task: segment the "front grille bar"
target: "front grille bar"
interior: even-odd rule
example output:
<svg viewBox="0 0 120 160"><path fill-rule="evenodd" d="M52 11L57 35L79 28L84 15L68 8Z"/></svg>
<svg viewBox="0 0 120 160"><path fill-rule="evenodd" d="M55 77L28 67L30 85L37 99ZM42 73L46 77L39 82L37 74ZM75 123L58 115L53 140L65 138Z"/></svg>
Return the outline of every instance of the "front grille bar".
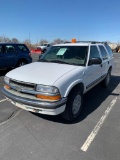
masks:
<svg viewBox="0 0 120 160"><path fill-rule="evenodd" d="M10 80L10 85L13 89L20 90L18 89L22 90L35 91L35 84L33 84L22 82L17 81L13 80Z"/></svg>

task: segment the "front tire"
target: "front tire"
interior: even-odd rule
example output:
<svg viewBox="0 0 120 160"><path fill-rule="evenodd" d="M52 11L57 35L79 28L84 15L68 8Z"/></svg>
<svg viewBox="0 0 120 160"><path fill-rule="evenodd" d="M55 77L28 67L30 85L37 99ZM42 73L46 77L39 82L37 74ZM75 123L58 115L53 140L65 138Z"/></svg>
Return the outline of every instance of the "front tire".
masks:
<svg viewBox="0 0 120 160"><path fill-rule="evenodd" d="M80 116L82 110L83 104L83 96L79 89L75 89L69 94L68 99L68 101L67 102L65 111L62 113L62 117L67 120L69 121L73 121Z"/></svg>

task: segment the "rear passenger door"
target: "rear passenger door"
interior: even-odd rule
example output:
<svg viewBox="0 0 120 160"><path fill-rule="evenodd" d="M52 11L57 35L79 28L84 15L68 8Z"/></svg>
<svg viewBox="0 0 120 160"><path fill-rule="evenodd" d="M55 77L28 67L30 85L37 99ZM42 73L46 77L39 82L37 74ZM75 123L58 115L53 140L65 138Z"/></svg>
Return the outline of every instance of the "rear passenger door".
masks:
<svg viewBox="0 0 120 160"><path fill-rule="evenodd" d="M4 48L6 63L7 67L15 67L16 64L17 52L14 46L15 45L10 44L6 44L5 46L4 44Z"/></svg>
<svg viewBox="0 0 120 160"><path fill-rule="evenodd" d="M6 60L4 51L3 50L3 45L0 45L0 69L5 68L6 64Z"/></svg>
<svg viewBox="0 0 120 160"><path fill-rule="evenodd" d="M107 51L106 50L103 45L99 45L98 44L101 55L102 59L102 76L105 76L108 71L109 62L108 55Z"/></svg>

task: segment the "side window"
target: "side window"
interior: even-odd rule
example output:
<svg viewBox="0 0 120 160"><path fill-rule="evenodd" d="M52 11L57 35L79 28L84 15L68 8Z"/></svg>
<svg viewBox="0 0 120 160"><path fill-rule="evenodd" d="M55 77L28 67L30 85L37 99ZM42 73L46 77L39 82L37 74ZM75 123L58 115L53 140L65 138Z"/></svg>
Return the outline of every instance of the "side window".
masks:
<svg viewBox="0 0 120 160"><path fill-rule="evenodd" d="M47 47L50 47L50 44L48 44Z"/></svg>
<svg viewBox="0 0 120 160"><path fill-rule="evenodd" d="M17 45L17 46L21 52L29 52L26 46L24 45Z"/></svg>
<svg viewBox="0 0 120 160"><path fill-rule="evenodd" d="M6 45L5 48L5 53L15 53L16 51L13 45Z"/></svg>
<svg viewBox="0 0 120 160"><path fill-rule="evenodd" d="M88 59L95 58L100 58L100 56L97 46L91 46L90 49L90 58Z"/></svg>
<svg viewBox="0 0 120 160"><path fill-rule="evenodd" d="M108 57L107 53L105 49L102 45L99 45L99 49L100 49L103 60L109 59L108 58Z"/></svg>
<svg viewBox="0 0 120 160"><path fill-rule="evenodd" d="M105 46L111 58L112 56L113 58L113 54L112 50L109 45L105 44Z"/></svg>

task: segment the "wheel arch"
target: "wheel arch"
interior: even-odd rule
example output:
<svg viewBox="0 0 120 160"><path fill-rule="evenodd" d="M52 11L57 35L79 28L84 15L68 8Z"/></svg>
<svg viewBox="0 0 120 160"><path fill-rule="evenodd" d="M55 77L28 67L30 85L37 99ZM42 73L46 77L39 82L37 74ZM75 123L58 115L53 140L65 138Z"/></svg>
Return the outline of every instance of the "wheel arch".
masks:
<svg viewBox="0 0 120 160"><path fill-rule="evenodd" d="M110 66L108 70L108 71L112 71L112 66Z"/></svg>
<svg viewBox="0 0 120 160"><path fill-rule="evenodd" d="M16 65L16 66L22 61L26 62L26 64L28 64L28 60L25 58L21 58L17 60Z"/></svg>
<svg viewBox="0 0 120 160"><path fill-rule="evenodd" d="M68 87L67 91L66 89L65 97L69 96L70 93L74 90L79 88L82 94L84 93L84 86L83 82L77 82L79 83L75 83Z"/></svg>

